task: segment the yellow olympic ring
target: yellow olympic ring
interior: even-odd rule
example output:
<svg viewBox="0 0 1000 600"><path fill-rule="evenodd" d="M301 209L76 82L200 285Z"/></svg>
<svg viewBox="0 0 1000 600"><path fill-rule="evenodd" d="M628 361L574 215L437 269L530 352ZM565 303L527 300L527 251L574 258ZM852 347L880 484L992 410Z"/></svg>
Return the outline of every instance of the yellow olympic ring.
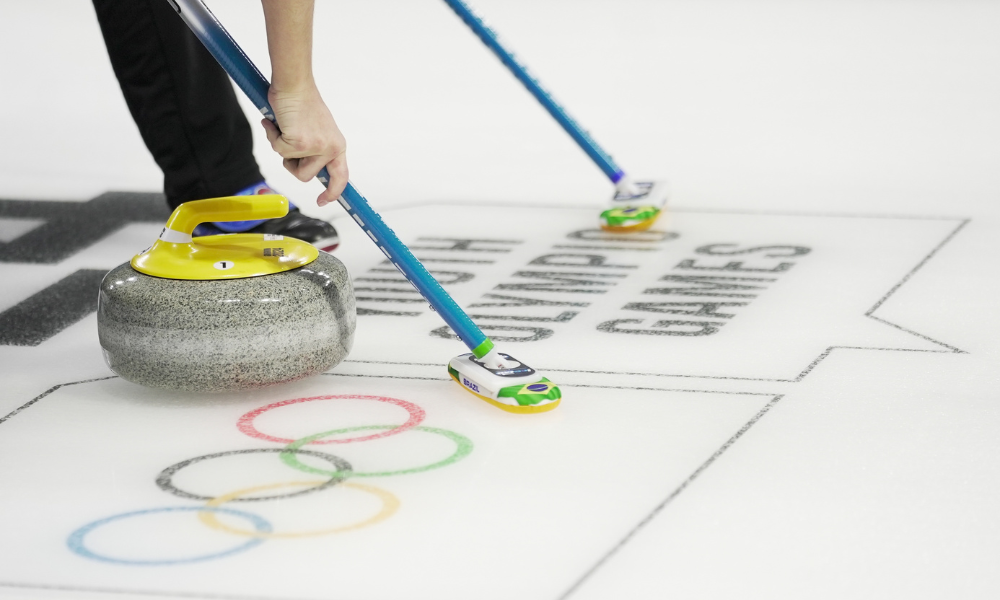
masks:
<svg viewBox="0 0 1000 600"><path fill-rule="evenodd" d="M265 539L291 538L308 537L333 534L359 529L375 524L388 518L398 510L400 503L397 497L388 491L369 485L350 482L342 482L337 487L347 487L367 492L376 496L382 501L382 507L377 514L361 522L349 525L314 531L279 533L240 529L226 525L219 521L215 511L200 511L198 516L202 523L212 528L234 534ZM217 507L236 498L257 492L283 487L320 485L326 482L321 480L297 481L251 487L240 490L214 498L207 503L206 507Z"/></svg>

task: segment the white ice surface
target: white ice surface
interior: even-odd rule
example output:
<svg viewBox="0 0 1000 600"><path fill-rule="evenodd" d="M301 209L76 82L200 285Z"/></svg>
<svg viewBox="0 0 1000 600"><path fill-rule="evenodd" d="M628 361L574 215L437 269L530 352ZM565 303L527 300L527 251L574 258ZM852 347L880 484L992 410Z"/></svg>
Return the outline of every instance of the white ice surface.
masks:
<svg viewBox="0 0 1000 600"><path fill-rule="evenodd" d="M668 494L770 400L764 396L634 391L610 397L601 390L578 390L570 407L530 421L503 413L473 398L444 377L437 381L397 381L359 377L318 377L302 383L260 393L210 399L152 393L117 379L64 387L15 418L20 421L3 436L0 467L6 476L2 528L5 548L0 581L44 582L49 585L294 598L361 598L557 596L600 553ZM469 438L475 447L466 459L438 470L406 475L350 479L391 492L401 503L396 514L370 527L336 535L271 540L232 557L173 567L106 564L67 551L67 536L83 524L120 513L167 506L196 507L204 503L172 497L153 484L160 470L187 459L222 451L283 446L251 439L236 429L237 419L247 411L276 401L327 394L386 395L387 390L427 411L426 426L452 430ZM224 550L244 543L246 538L200 527L194 512L179 512L157 519L151 515L95 530L85 541L92 551L127 560L182 558ZM403 409L370 400L333 399L283 407L256 419L260 430L295 438L352 425L398 425L407 419ZM227 504L266 518L278 533L315 530L358 522L378 510L378 502L357 506L359 491L339 487L279 501ZM178 473L173 482L187 491L213 496L261 484L322 480L287 468L273 452L207 460ZM442 459L454 448L429 433L412 431L379 440L311 448L346 458L358 472L415 467ZM60 465L60 477L39 478L36 460ZM638 427L636 418L659 426ZM23 527L25 522L45 523L44 527ZM327 469L325 462L305 459L309 463Z"/></svg>
<svg viewBox="0 0 1000 600"><path fill-rule="evenodd" d="M110 374L101 360L93 314L35 347L0 346L0 416L42 398L0 424L0 598L492 598L995 598L1000 592L998 345L1000 187L1000 5L983 2L689 2L480 0L476 4L540 78L631 174L671 179L672 210L656 229L680 234L652 252L592 251L635 268L606 294L550 294L543 299L593 300L570 321L552 323L545 341L500 344L563 385L566 399L555 413L530 417L506 416L448 382L443 365L462 345L427 333L440 325L423 304L359 303L362 307L421 312L415 317L362 316L355 353L329 375L240 397L203 400L153 392L114 379L49 389ZM440 1L319 2L316 52L320 85L349 139L352 178L408 244L426 236L521 240L450 290L463 306L475 304L556 245L575 244L566 234L592 227L612 187ZM372 481L400 498L399 512L371 528L328 537L270 541L233 557L184 567L127 567L99 563L70 553L65 540L77 526L118 512L196 503L167 495L153 484L159 470L186 457L259 445L234 429L239 414L276 400L344 392L404 398L427 409L426 425L454 429L476 444L468 459L437 471ZM157 191L161 176L142 145L114 80L89 2L5 2L0 20L0 105L6 141L0 149L0 199L85 200L107 190ZM675 317L622 310L686 259L717 260L694 250L722 243L810 247L712 335L691 337L601 333L596 327L610 319ZM0 312L79 269L109 269L154 240L160 226L134 223L56 265L1 264ZM381 256L337 208L309 208L317 188L286 175L260 135L256 155L269 180L310 212L335 218L345 242L338 252L357 280L380 268ZM166 516L103 532L106 551L204 551L220 541ZM287 528L335 523L317 502L340 500L344 488L277 503L240 504ZM262 19L253 3L214 0L214 10L267 73ZM445 450L414 433L352 447L351 461L430 458ZM306 432L400 416L346 403L340 412L291 419ZM279 472L250 455L225 466L225 483L248 486ZM0 241L14 240L38 224L0 219ZM781 398L749 428L743 429L774 397ZM759 253L732 258L760 267ZM344 499L361 516L370 506ZM506 316L556 316L510 310ZM454 256L430 249L420 257Z"/></svg>

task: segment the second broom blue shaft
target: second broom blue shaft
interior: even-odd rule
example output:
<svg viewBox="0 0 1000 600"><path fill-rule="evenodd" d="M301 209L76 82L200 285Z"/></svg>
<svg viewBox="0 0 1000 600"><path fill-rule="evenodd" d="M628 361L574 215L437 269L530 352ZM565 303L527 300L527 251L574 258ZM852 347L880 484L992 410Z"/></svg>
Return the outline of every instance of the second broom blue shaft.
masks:
<svg viewBox="0 0 1000 600"><path fill-rule="evenodd" d="M513 53L502 46L496 33L462 0L443 0L473 31L556 120L610 179L615 184L625 175L613 160L591 137L555 100L528 71L527 67L519 62Z"/></svg>
<svg viewBox="0 0 1000 600"><path fill-rule="evenodd" d="M480 358L492 348L493 344L384 222L352 184L348 183L341 197L341 204L381 250L414 286L475 355ZM235 41L201 0L168 0L207 49L265 117L278 125L267 97L269 83ZM316 177L325 185L329 184L329 175L325 166Z"/></svg>

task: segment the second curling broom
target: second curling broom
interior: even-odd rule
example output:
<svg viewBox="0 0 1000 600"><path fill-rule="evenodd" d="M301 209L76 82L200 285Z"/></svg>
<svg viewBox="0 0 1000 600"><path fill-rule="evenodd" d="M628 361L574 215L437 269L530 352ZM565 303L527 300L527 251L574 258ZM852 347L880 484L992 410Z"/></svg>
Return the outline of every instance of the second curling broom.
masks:
<svg viewBox="0 0 1000 600"><path fill-rule="evenodd" d="M593 139L567 112L515 56L511 51L502 44L497 33L491 28L462 0L443 0L449 6L542 105L615 185L615 192L609 204L599 217L600 225L603 229L614 232L628 232L648 229L660 214L667 200L668 188L666 181L660 180L637 181L629 177Z"/></svg>
<svg viewBox="0 0 1000 600"><path fill-rule="evenodd" d="M558 386L528 366L507 354L500 352L385 223L349 181L339 200L342 206L395 266L421 294L472 352L454 357L448 364L449 375L467 390L500 409L515 413L536 413L552 410L561 402L561 392ZM259 71L202 0L167 0L222 67L267 119L278 125L267 98L269 83ZM326 186L330 180L325 167L316 177Z"/></svg>

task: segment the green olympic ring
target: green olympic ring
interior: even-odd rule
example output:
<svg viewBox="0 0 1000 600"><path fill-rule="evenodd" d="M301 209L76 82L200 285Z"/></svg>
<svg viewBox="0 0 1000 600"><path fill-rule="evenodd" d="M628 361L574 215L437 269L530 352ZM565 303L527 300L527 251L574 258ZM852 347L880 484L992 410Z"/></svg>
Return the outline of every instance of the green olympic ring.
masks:
<svg viewBox="0 0 1000 600"><path fill-rule="evenodd" d="M441 461L423 466L392 471L368 472L351 471L350 477L373 477L399 475L423 472L443 467L457 462L467 456L473 450L473 443L469 438L449 430L425 426L416 426L411 429L440 434L456 443L456 451ZM313 474L329 476L331 472L306 465L300 461L295 451L305 445L322 438L334 435L364 430L381 429L390 429L395 426L371 425L373 426L360 426L337 429L319 433L298 439L287 445L286 451L279 454L281 460L289 466L301 471Z"/></svg>

